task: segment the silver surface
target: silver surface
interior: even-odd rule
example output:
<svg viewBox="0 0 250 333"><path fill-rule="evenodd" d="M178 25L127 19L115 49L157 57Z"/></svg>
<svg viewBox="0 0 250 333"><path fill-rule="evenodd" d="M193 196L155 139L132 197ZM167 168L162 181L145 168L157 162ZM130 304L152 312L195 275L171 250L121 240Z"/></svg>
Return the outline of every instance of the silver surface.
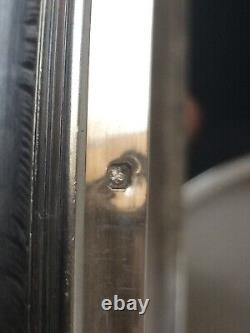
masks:
<svg viewBox="0 0 250 333"><path fill-rule="evenodd" d="M185 31L185 2L181 0L177 2L157 0L137 1L93 0L92 6L89 73L86 163L86 170L80 167L80 172L86 171L85 186L78 194L77 202L78 208L77 223L84 237L76 233L76 248L82 243L82 249L76 257L78 265L84 263L81 277L83 292L80 283L76 290L84 300L78 304L82 305L82 315L81 322L83 331L94 333L105 332L133 333L152 332L183 332L182 303L182 294L178 285L178 261L180 209L180 187L183 167L182 152L183 143L181 123L181 113L184 97L186 36ZM101 301L105 298L112 298L117 294L124 300L150 297L150 304L145 316L139 316L137 312L104 312L101 308ZM122 190L116 190L107 185L108 166L115 162L132 164L131 184ZM78 173L78 189L83 177ZM150 42L153 27L154 43ZM81 332L78 326L74 332ZM85 202L84 211L81 205Z"/></svg>
<svg viewBox="0 0 250 333"><path fill-rule="evenodd" d="M146 333L161 332L176 332L181 333L185 331L184 314L184 295L182 277L183 266L182 262L181 223L182 212L180 198L180 190L183 180L184 158L184 131L182 125L182 114L185 97L185 87L187 36L187 2L183 0L155 0L154 20L152 80L150 134L150 172L147 243L146 295L151 299L151 306L146 316Z"/></svg>
<svg viewBox="0 0 250 333"><path fill-rule="evenodd" d="M117 2L116 0L92 0L92 6L90 46L89 81L89 93L87 131L86 170L86 197L84 225L84 320L83 327L84 331L94 333L105 332L109 333L116 332L143 332L143 316L139 316L138 312L120 311L103 311L101 304L102 300L106 298L113 299L115 294L126 300L140 298L144 300L145 252L146 206L148 188L148 122L150 102L151 36L153 12L153 0L130 0ZM121 190L113 188L109 178L109 164L131 165L131 182Z"/></svg>
<svg viewBox="0 0 250 333"><path fill-rule="evenodd" d="M183 162L182 157L181 113L184 96L185 19L183 1L161 0L93 0L90 25L91 1L43 0L40 48L43 52L38 70L39 78L37 90L37 119L40 130L37 140L37 145L41 144L35 164L37 168L35 176L38 184L47 184L34 187L35 198L33 242L33 259L32 332L102 333L182 332L179 301L177 302L177 256L180 213L180 186L182 179ZM150 304L145 316L139 316L138 312L106 312L101 309L101 301L115 295L125 299L150 298ZM129 166L128 182L119 189L110 183L108 168L115 163ZM154 32L154 42L152 48L152 27Z"/></svg>
<svg viewBox="0 0 250 333"><path fill-rule="evenodd" d="M191 333L241 333L250 331L250 273L249 264L250 242L250 227L249 223L250 209L250 158L248 156L214 168L192 180L183 187L183 198L185 203L184 234L184 250L187 257L188 284L187 307L187 331Z"/></svg>
<svg viewBox="0 0 250 333"><path fill-rule="evenodd" d="M83 149L85 134L82 117L86 117L86 104L88 72L88 57L89 43L88 38L90 26L90 1L74 0L42 0L41 5L37 75L36 95L33 170L33 199L31 240L32 246L31 261L30 322L30 332L34 333L57 332L82 332L83 294L81 294L82 286L82 261L78 262L79 258L78 253L82 253L82 224L76 224L76 216L78 212L76 201L83 192L78 188L84 185L83 177L84 171L80 173L80 169L84 167L84 153ZM77 147L80 140L82 145ZM80 206L83 207L83 199Z"/></svg>

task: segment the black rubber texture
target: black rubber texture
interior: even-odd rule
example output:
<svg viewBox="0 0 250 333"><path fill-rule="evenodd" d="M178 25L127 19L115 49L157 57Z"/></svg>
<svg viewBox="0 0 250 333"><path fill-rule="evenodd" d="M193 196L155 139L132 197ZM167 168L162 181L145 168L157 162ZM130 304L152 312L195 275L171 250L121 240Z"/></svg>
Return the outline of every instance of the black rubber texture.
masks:
<svg viewBox="0 0 250 333"><path fill-rule="evenodd" d="M27 333L28 321L28 266L30 205L31 195L32 146L33 138L35 81L39 11L39 0L0 0L0 125L0 333Z"/></svg>

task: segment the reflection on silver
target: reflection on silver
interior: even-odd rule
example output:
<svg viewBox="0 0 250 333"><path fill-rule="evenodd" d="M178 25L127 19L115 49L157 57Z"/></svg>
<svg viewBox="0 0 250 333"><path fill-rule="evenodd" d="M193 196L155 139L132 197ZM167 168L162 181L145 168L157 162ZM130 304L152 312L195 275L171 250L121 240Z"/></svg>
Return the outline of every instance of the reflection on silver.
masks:
<svg viewBox="0 0 250 333"><path fill-rule="evenodd" d="M177 235L179 216L179 189L182 171L180 156L180 136L176 132L180 119L176 110L181 110L182 104L184 42L185 38L182 13L182 0L106 0L92 0L89 69L89 80L87 80L88 66L87 56L88 48L88 18L84 23L82 62L80 68L81 82L77 81L77 94L74 106L78 107L78 125L73 113L73 126L78 126L78 138L79 144L76 151L74 129L71 134L73 148L71 162L72 171L70 178L76 190L72 196L72 215L76 209L74 275L74 313L73 332L107 333L180 332L176 325L176 265ZM104 298L113 299L114 294L125 300L150 298L149 316L141 316L136 312L123 311L121 312L103 311L100 304ZM151 90L151 69L153 6L155 4L155 34L153 72L153 86ZM151 108L151 165L149 178L149 112ZM122 168L118 171L109 173L111 167L117 164ZM127 164L132 167L130 171L120 170ZM77 167L77 178L72 176ZM76 76L78 66L73 67ZM86 165L82 162L86 153ZM75 44L75 53L80 51ZM178 140L173 139L177 134Z"/></svg>
<svg viewBox="0 0 250 333"><path fill-rule="evenodd" d="M101 302L104 298L113 298L115 294L126 300L133 298L144 298L145 246L147 186L148 180L147 172L148 166L148 117L149 113L151 38L153 0L125 1L107 0L93 0L92 9L90 44L89 94L87 130L85 223L84 258L84 301L84 330L93 333L143 333L143 318L136 313L125 311L118 313L102 311Z"/></svg>
<svg viewBox="0 0 250 333"><path fill-rule="evenodd" d="M118 1L114 0L92 0L91 34L89 78L88 130L89 144L93 145L104 139L106 135L119 137L124 134L137 133L144 134L148 124L149 97L150 81L151 48L152 13L153 7L153 0L122 0Z"/></svg>
<svg viewBox="0 0 250 333"><path fill-rule="evenodd" d="M32 274L32 332L117 333L168 332L182 332L175 326L176 308L176 272L177 226L179 219L179 200L178 191L181 179L180 139L181 135L177 132L182 104L184 43L185 37L182 13L182 0L93 0L89 67L90 0L42 0L40 41L41 57L38 68L37 101L37 117L39 128L35 143L41 148L34 158L35 176L38 187L36 192L34 209L32 261L34 268ZM150 304L146 314L147 322L135 312L105 312L100 309L103 297L112 299L115 294L124 299L133 298L150 298ZM120 190L107 185L107 169L115 163L129 164L132 170L128 181ZM151 39L153 3L155 7L153 82L150 90ZM150 177L149 176L148 122L149 108L152 108L151 120ZM126 178L119 174L120 182Z"/></svg>

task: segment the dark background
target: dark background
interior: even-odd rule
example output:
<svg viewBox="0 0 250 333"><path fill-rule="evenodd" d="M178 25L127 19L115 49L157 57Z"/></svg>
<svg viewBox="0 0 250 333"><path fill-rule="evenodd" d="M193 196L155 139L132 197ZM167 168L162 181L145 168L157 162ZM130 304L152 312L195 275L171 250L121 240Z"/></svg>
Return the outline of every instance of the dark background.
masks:
<svg viewBox="0 0 250 333"><path fill-rule="evenodd" d="M189 177L194 176L207 169L218 164L246 154L250 151L250 55L250 1L242 0L191 0L191 51L189 75L189 92L198 103L202 114L202 129L199 135L189 146Z"/></svg>

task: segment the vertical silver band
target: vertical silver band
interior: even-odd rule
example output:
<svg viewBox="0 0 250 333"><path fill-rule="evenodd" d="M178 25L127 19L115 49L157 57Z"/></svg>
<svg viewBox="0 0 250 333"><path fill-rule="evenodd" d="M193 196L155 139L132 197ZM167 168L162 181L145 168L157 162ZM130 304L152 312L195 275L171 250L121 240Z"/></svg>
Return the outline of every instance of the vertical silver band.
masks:
<svg viewBox="0 0 250 333"><path fill-rule="evenodd" d="M34 179L32 276L33 286L31 306L31 331L37 333L51 332L76 333L108 333L177 332L176 323L177 257L179 221L179 194L182 172L181 110L184 90L185 20L183 0L107 0L43 1L40 40L42 54L38 69L37 102L36 106L37 118L34 164L35 168ZM139 315L138 311L106 311L101 307L103 299L113 299L115 294L125 300L150 298L150 303L145 316Z"/></svg>

